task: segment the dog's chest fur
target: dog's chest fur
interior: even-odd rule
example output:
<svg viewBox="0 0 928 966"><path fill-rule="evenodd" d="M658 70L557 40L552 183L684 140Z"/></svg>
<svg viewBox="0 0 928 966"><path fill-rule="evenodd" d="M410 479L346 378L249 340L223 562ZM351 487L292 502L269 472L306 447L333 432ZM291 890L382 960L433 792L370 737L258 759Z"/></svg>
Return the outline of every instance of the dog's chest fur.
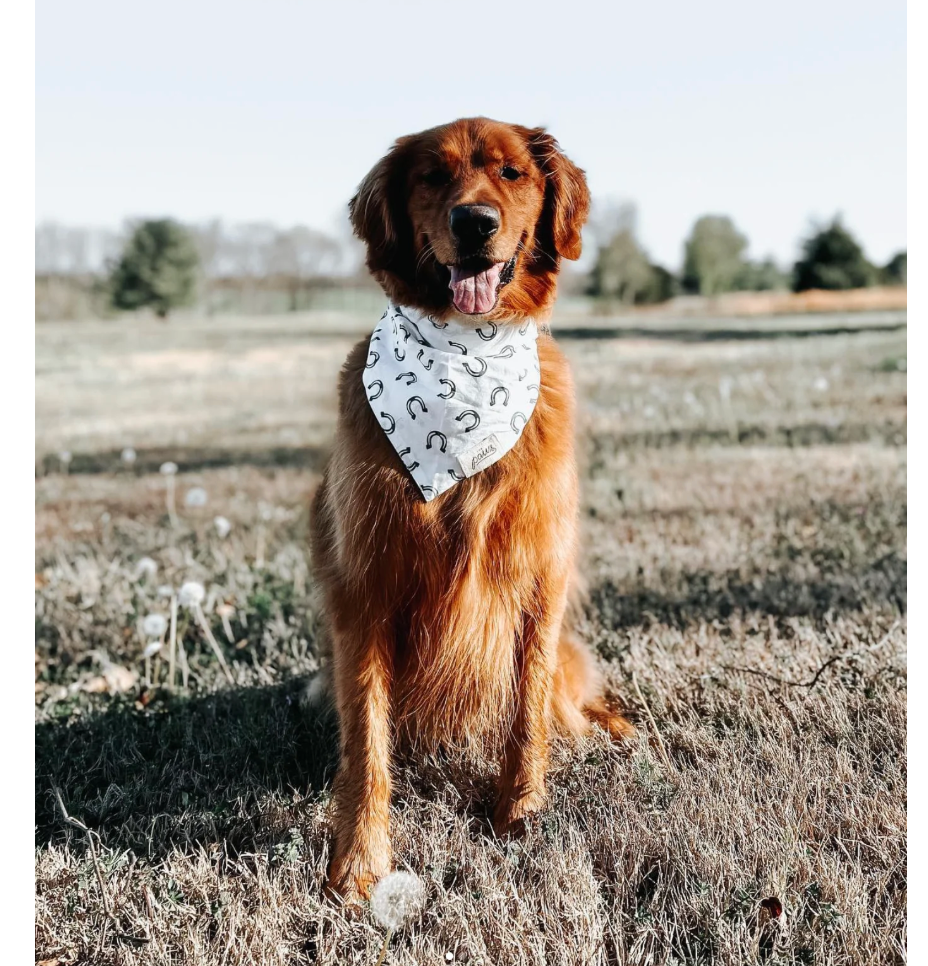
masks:
<svg viewBox="0 0 928 966"><path fill-rule="evenodd" d="M357 346L346 363L341 382L341 419L349 423L336 437L347 444L333 453L333 463L342 465L329 477L337 482L331 493L331 536L339 583L371 620L390 620L395 650L394 711L399 728L421 744L497 737L506 730L519 668L519 650L525 614L542 610L542 596L553 592L546 584L547 574L564 571L564 560L573 560L576 532L576 474L573 456L573 396L568 366L550 336L539 340L542 386L536 411L515 448L494 466L461 483L437 499L425 504L372 416L356 376L366 357L366 344Z"/></svg>

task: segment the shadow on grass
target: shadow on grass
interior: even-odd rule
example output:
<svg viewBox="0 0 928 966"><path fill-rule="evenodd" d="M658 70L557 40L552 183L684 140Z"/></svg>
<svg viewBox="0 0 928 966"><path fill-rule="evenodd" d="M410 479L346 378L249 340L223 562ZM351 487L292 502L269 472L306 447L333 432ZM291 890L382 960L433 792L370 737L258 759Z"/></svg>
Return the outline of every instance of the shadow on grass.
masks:
<svg viewBox="0 0 928 966"><path fill-rule="evenodd" d="M893 606L903 615L907 608L907 561L891 553L857 570L844 569L824 574L817 579L798 579L786 573L773 571L748 580L738 571L719 573L699 571L680 574L674 588L658 590L645 586L631 586L606 580L594 586L590 595L590 607L605 627L620 629L660 624L683 629L695 622L729 618L735 614L760 614L777 618L804 617L820 619L830 612L837 613L859 611L871 606Z"/></svg>
<svg viewBox="0 0 928 966"><path fill-rule="evenodd" d="M104 711L69 722L38 722L35 737L36 845L43 845L73 835L61 819L52 790L57 785L70 813L98 833L105 847L134 850L138 856L157 858L172 848L224 841L237 851L254 851L278 840L285 829L299 825L302 810L329 787L337 764L337 727L333 714L308 712L300 703L301 681L279 686L248 688L189 698L156 698L143 710L129 700L115 702Z"/></svg>

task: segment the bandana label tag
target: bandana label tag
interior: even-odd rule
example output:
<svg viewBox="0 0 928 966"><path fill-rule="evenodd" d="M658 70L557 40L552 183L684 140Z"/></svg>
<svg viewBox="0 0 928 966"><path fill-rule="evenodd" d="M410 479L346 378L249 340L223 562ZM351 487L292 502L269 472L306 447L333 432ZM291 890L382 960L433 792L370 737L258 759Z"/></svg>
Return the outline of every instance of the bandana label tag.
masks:
<svg viewBox="0 0 928 966"><path fill-rule="evenodd" d="M473 476L487 465L487 461L494 462L494 458L501 452L502 446L498 437L494 432L479 443L458 455L458 462L463 473L468 477Z"/></svg>

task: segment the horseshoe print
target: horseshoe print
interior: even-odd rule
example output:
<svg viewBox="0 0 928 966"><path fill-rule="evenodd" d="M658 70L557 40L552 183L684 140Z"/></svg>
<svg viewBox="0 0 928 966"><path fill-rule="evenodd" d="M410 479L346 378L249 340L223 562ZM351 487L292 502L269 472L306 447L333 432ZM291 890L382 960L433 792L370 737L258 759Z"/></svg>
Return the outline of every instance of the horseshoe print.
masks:
<svg viewBox="0 0 928 966"><path fill-rule="evenodd" d="M433 431L428 434L426 442L426 449L431 450L432 448L434 438L440 439L440 443L439 448L442 453L446 453L447 441L447 437L442 433L438 431Z"/></svg>
<svg viewBox="0 0 928 966"><path fill-rule="evenodd" d="M469 409L464 411L454 419L459 422L467 417L472 418L473 421L470 426L465 427L465 433L469 433L480 425L481 419L478 413L475 410Z"/></svg>
<svg viewBox="0 0 928 966"><path fill-rule="evenodd" d="M536 402L540 393L540 389L539 385L535 384L529 384L526 388L529 390L534 390L535 394L534 398L530 399L530 402Z"/></svg>
<svg viewBox="0 0 928 966"><path fill-rule="evenodd" d="M487 370L487 364L485 360L479 357L474 357L480 368L476 370L472 369L469 361L463 363L463 366L469 374L475 377L481 377Z"/></svg>
<svg viewBox="0 0 928 966"><path fill-rule="evenodd" d="M422 363L422 358L424 354L425 349L420 349L417 358L420 362L425 370L431 370L434 360L430 358L427 363Z"/></svg>
<svg viewBox="0 0 928 966"><path fill-rule="evenodd" d="M522 412L517 412L511 417L510 426L513 432L519 434L526 424L527 422L527 418ZM517 425L518 421L521 417L521 426Z"/></svg>
<svg viewBox="0 0 928 966"><path fill-rule="evenodd" d="M430 486L426 485L420 485L419 488L423 493L424 496L426 492L434 496L435 492L434 488Z"/></svg>
<svg viewBox="0 0 928 966"><path fill-rule="evenodd" d="M411 334L406 326L400 323L399 328L404 332L403 344L407 343L411 335Z"/></svg>
<svg viewBox="0 0 928 966"><path fill-rule="evenodd" d="M448 344L456 348L460 349L463 356L468 354L466 346L449 340Z"/></svg>
<svg viewBox="0 0 928 966"><path fill-rule="evenodd" d="M518 378L519 382L523 381L528 374L528 368L519 371Z"/></svg>
<svg viewBox="0 0 928 966"><path fill-rule="evenodd" d="M380 356L376 351L370 350L368 358L369 360L365 366L365 369L369 369L373 367L379 360ZM373 361L369 361L371 356L374 356Z"/></svg>
<svg viewBox="0 0 928 966"><path fill-rule="evenodd" d="M507 387L499 386L492 391L490 398L490 406L496 406L496 399L499 394L503 394L504 399L503 404L504 407L508 407L510 398L510 393Z"/></svg>
<svg viewBox="0 0 928 966"><path fill-rule="evenodd" d="M477 334L483 341L491 341L496 335L498 331L498 327L494 323L490 322L489 324L492 331L490 335L484 335L481 326L476 329Z"/></svg>
<svg viewBox="0 0 928 966"><path fill-rule="evenodd" d="M383 428L386 435L390 435L395 431L396 425L394 418L388 413L381 411L380 415L382 419L388 420L389 427L385 426Z"/></svg>
<svg viewBox="0 0 928 966"><path fill-rule="evenodd" d="M412 471L419 467L420 463L418 461L414 461L410 464L406 464L404 457L411 452L411 447L407 447L397 453L403 462L408 471Z"/></svg>
<svg viewBox="0 0 928 966"><path fill-rule="evenodd" d="M413 410L413 404L418 403L422 413L427 413L428 409L422 397L418 396L413 396L406 402L406 408L410 416L413 420L417 419L416 414Z"/></svg>
<svg viewBox="0 0 928 966"><path fill-rule="evenodd" d="M458 474L454 469L449 468L448 473L456 482L460 482L467 478L466 477Z"/></svg>
<svg viewBox="0 0 928 966"><path fill-rule="evenodd" d="M383 394L384 388L382 380L375 380L367 386L368 390L372 390L375 386L378 387L376 392L369 396L368 397L369 401L373 401L379 398Z"/></svg>
<svg viewBox="0 0 928 966"><path fill-rule="evenodd" d="M447 328L448 323L438 322L430 315L427 317L432 326L438 329L442 329Z"/></svg>
<svg viewBox="0 0 928 966"><path fill-rule="evenodd" d="M414 372L408 371L410 372L404 372L397 375L394 381L400 381L400 380L408 377L409 381L405 383L407 386L411 385L417 381L417 377Z"/></svg>
<svg viewBox="0 0 928 966"><path fill-rule="evenodd" d="M438 398L445 399L452 398L456 392L456 385L451 379L441 379L438 384L445 384L450 388L444 393L438 393Z"/></svg>
<svg viewBox="0 0 928 966"><path fill-rule="evenodd" d="M401 361L405 360L406 355L405 350L401 351L398 347L394 347L393 351L395 357L397 361Z"/></svg>
<svg viewBox="0 0 928 966"><path fill-rule="evenodd" d="M530 320L523 325L523 326L518 329L519 334L523 336L525 335L530 325Z"/></svg>
<svg viewBox="0 0 928 966"><path fill-rule="evenodd" d="M501 351L497 353L492 355L491 358L511 358L515 353L515 348L511 345L506 345Z"/></svg>

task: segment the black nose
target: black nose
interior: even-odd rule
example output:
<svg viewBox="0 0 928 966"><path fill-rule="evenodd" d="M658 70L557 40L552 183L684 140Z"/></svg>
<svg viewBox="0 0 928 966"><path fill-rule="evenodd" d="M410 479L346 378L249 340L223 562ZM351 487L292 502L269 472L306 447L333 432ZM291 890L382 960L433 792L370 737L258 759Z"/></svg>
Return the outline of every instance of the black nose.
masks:
<svg viewBox="0 0 928 966"><path fill-rule="evenodd" d="M483 246L487 239L497 232L500 226L500 215L496 209L487 205L457 205L450 211L450 230L460 244L468 248L478 249Z"/></svg>

